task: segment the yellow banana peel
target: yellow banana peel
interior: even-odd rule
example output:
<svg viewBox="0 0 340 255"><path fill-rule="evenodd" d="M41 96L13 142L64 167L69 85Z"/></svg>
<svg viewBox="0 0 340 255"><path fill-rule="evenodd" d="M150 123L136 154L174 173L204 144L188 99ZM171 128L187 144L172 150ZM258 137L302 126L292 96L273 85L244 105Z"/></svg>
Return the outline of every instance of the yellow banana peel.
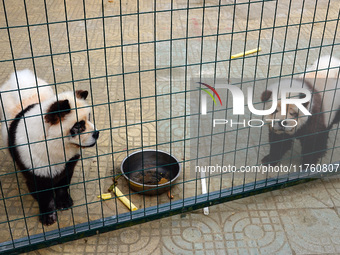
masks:
<svg viewBox="0 0 340 255"><path fill-rule="evenodd" d="M96 197L103 199L104 200L106 200L112 198L112 194L110 193L104 193L99 196Z"/></svg>
<svg viewBox="0 0 340 255"><path fill-rule="evenodd" d="M112 192L115 193L119 200L121 200L124 204L129 210L134 211L138 209L123 193L119 190L117 186L111 185L110 189L110 191L112 187ZM112 198L112 194L110 193L104 193L99 196L96 197L103 199L101 200L106 200Z"/></svg>

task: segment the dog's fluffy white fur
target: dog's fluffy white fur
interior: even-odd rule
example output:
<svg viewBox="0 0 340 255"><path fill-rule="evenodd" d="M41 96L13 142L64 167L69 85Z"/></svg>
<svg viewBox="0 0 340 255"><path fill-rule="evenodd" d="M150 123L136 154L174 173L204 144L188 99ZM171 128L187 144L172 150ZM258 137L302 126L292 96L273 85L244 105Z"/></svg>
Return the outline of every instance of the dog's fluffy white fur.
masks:
<svg viewBox="0 0 340 255"><path fill-rule="evenodd" d="M23 70L12 74L10 78L1 88L3 109L1 109L1 119L7 121L2 126L2 137L6 143L8 139L8 129L16 115L31 104L37 104L25 114L25 120L20 121L16 133L16 145L19 145L18 149L21 159L26 167L30 169L35 169L35 176L53 177L59 173L64 169L64 164L60 163L66 162L75 155L79 153L80 147L86 147L94 145L97 139L90 133L94 131L94 125L89 121L90 109L84 99L76 97L74 93L69 91L61 93L56 97L51 88L44 80L38 78L29 70ZM71 109L78 108L77 111L73 110L64 116L63 120L59 123L52 123L46 122L44 114L46 114L53 103L57 101L68 100ZM70 131L74 124L82 120L87 124L85 128L86 132L80 136L70 136Z"/></svg>
<svg viewBox="0 0 340 255"><path fill-rule="evenodd" d="M1 102L2 137L17 165L17 169L23 172L29 190L39 205L41 222L46 225L52 225L57 219L56 210L68 208L74 204L68 190L76 163L80 157L80 148L94 146L99 136L99 132L95 130L94 126L90 121L90 109L85 100L88 95L87 91L82 90L63 92L56 96L50 86L44 80L37 78L30 70L23 70L12 74L8 81L0 88Z"/></svg>
<svg viewBox="0 0 340 255"><path fill-rule="evenodd" d="M333 123L333 122L338 110L340 109L340 79L339 75L340 61L338 58L327 55L325 56L321 56L319 60L315 61L313 65L306 70L308 71L305 75L305 79L314 84L315 80L315 91L321 92L322 102L322 109L324 113L324 117L326 126L328 126ZM303 74L299 77L303 78Z"/></svg>
<svg viewBox="0 0 340 255"><path fill-rule="evenodd" d="M298 77L297 79L284 79L279 83L275 83L269 86L263 95L262 100L265 101L271 98L271 91L278 91L278 102L276 112L266 117L266 119L276 119L281 121L275 122L272 128L276 133L282 133L293 134L306 123L309 117L305 115L294 105L287 105L287 115L281 115L281 104L280 97L282 88L306 88L314 94L310 102L305 105L308 111L312 113L316 108L319 113L322 113L322 120L327 127L332 124L339 108L340 108L340 83L338 79L339 73L340 60L334 57L326 56L322 56L319 60L315 61L313 65L307 69L307 73ZM286 119L295 119L298 123L297 127L282 127L279 122ZM265 102L265 108L270 108L271 102ZM291 98L300 96L296 93L290 93ZM321 100L317 100L318 96Z"/></svg>
<svg viewBox="0 0 340 255"><path fill-rule="evenodd" d="M273 126L269 125L269 134L270 150L269 154L262 159L263 163L277 164L281 159L285 152L291 148L293 139L296 138L300 140L302 149L302 164L316 164L321 157L327 152L327 143L329 131L333 124L339 122L340 118L340 83L339 74L340 60L334 57L328 56L323 56L315 62L312 66L307 69L307 73L299 76L299 77L281 81L270 86L263 92L261 97L262 101L266 101L272 97L272 93L278 88L278 92L283 88L300 88L308 89L311 93L311 99L303 104L312 115L305 115L293 104L288 104L286 110L286 115L281 114L281 101L278 97L276 112L264 118L279 120L274 122ZM294 127L290 124L283 124L288 119L293 119L298 124ZM304 97L303 93L291 93L291 97L296 96L302 98ZM271 102L266 102L266 108L270 108Z"/></svg>

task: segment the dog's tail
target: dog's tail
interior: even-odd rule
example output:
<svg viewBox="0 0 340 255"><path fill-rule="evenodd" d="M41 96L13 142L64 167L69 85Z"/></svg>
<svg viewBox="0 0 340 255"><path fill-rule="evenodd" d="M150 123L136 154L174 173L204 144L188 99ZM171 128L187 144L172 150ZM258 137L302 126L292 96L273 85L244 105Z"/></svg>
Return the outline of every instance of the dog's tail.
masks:
<svg viewBox="0 0 340 255"><path fill-rule="evenodd" d="M43 83L45 82L41 82L41 80L37 78L36 77L32 71L28 69L23 69L25 70L22 70L12 73L10 77L10 85L13 87L10 89L17 89L17 88L21 89L32 88L36 87L37 82L40 86L41 84L38 83Z"/></svg>
<svg viewBox="0 0 340 255"><path fill-rule="evenodd" d="M6 119L10 119L14 118L17 114L28 106L32 104L38 103L42 101L52 97L54 94L52 90L45 81L35 76L33 72L27 69L21 70L11 74L10 79L1 86L0 91L2 98L2 104L5 114L1 108L1 111L0 115L3 120L6 113Z"/></svg>

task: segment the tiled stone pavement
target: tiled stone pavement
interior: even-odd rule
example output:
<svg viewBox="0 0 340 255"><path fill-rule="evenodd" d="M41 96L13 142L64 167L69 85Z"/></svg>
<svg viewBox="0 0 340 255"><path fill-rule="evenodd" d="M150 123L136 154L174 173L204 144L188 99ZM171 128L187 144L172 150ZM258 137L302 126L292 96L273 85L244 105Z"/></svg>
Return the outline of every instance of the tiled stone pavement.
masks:
<svg viewBox="0 0 340 255"><path fill-rule="evenodd" d="M340 193L339 179L329 179L327 180L319 180L305 184L210 207L210 213L207 217L199 210L187 214L179 215L119 230L114 231L32 252L29 254L166 254L300 254L340 254L340 244L338 236L340 232L340 207L335 205Z"/></svg>
<svg viewBox="0 0 340 255"><path fill-rule="evenodd" d="M190 117L186 123L182 116L190 113L190 93L184 93L185 88L190 89L190 81L201 74L203 78L233 78L256 79L286 75L302 71L318 57L321 45L322 54L328 54L332 51L335 56L340 57L339 36L334 40L340 6L339 0L318 0L318 5L314 16L315 0L285 0L260 2L256 1L240 0L235 8L231 0L221 0L218 46L216 50L217 17L219 9L215 7L205 9L203 29L202 0L190 0L191 9L187 17L187 0L172 1L157 1L156 27L153 1L140 1L139 11L145 13L137 16L136 0L104 0L104 24L102 17L102 6L100 2L86 0L85 13L82 0L66 1L66 14L63 0L47 0L48 28L43 0L25 2L30 26L29 35L23 0L4 1L8 20L4 19L5 8L0 4L0 28L6 27L8 22L10 29L0 29L0 77L1 83L13 70L13 57L17 69L29 68L33 70L31 47L33 51L35 69L39 77L57 85L58 92L78 88L90 90L96 126L101 132L97 148L84 150L82 164L78 164L72 183L71 191L75 204L74 209L58 213L60 228L126 212L126 208L119 202L98 200L97 195L111 184L112 173L127 154L141 147L157 148L170 152L181 160L188 160L198 147L181 139L194 135L190 130ZM336 179L322 180L211 207L209 216L204 216L201 210L123 229L32 252L32 254L266 254L340 254L340 213L340 181ZM212 140L202 138L200 147L210 147L211 141L220 145L211 149L217 153L223 142L227 141L226 153L223 160L234 165L255 165L268 152L267 129L258 130L242 129L229 130L225 138L218 136ZM3 203L0 204L0 242L11 240L7 222L13 220L10 225L13 237L17 238L43 232L36 216L22 220L23 214L16 178L13 173L1 177L1 185L6 198L7 219ZM196 176L191 173L189 161L183 168L183 174L173 192L176 201L196 194ZM168 202L166 194L157 197L143 197L135 194L130 197L139 209ZM335 130L330 133L329 145L331 149L323 159L325 163L340 159L340 141ZM257 47L259 40L263 56L227 61L232 54ZM231 187L230 175L210 179L210 191ZM22 198L26 217L38 214L36 202L29 195ZM1 175L14 167L4 147L0 151ZM234 185L254 181L254 175L240 176L235 175ZM299 156L299 145L295 143L293 149L282 163L290 163L291 156ZM130 192L122 177L118 184L124 193ZM207 7L218 4L218 0L205 0ZM255 100L259 100L261 86L255 89ZM48 231L57 228L57 224L44 229ZM21 193L27 193L26 186L21 186ZM202 29L207 36L202 44ZM165 11L172 7L179 10L171 12ZM301 9L304 2L304 11L301 19ZM120 9L125 16L120 20ZM262 24L259 18L263 8ZM216 156L212 161L222 161ZM160 42L154 43L154 35ZM209 62L200 67L200 62ZM90 18L86 23L81 19ZM66 17L70 22L65 25ZM170 45L169 39L175 39ZM172 13L172 27L170 23Z"/></svg>

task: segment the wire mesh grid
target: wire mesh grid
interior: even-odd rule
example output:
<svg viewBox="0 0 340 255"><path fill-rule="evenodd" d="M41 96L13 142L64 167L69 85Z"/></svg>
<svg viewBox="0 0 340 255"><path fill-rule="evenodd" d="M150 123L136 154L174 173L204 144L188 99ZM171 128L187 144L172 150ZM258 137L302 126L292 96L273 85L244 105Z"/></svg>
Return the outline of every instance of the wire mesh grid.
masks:
<svg viewBox="0 0 340 255"><path fill-rule="evenodd" d="M80 149L80 159L75 169L70 188L74 204L69 210L58 210L55 224L44 226L39 221L39 208L25 184L25 180L8 153L8 143L4 140L0 152L1 161L0 185L0 251L18 251L51 244L158 218L214 204L305 181L314 176L280 172L260 174L256 172L219 172L203 171L194 171L205 166L231 166L238 170L243 166L259 166L263 157L269 153L268 126L254 127L242 124L244 119L262 119L246 110L245 116L233 116L232 94L221 95L221 108L212 100L207 102L207 113L204 117L200 112L204 90L198 89L200 81L213 86L215 82L230 83L246 92L249 86L253 87L253 102L258 109L262 108L261 93L272 83L296 76L308 76L308 66L324 55L339 57L339 4L337 0L316 1L312 0L247 1L237 0L169 1L122 1L50 1L2 0L0 23L1 44L0 75L3 84L11 72L28 68L57 94L66 91L87 90L89 95L87 108L91 114L91 120L100 134L96 147ZM121 173L120 166L126 156L140 150L159 150L174 156L178 160L181 171L175 183L170 183L170 198L166 192L161 194L162 176L154 176L157 180L154 189L156 195L146 196L143 191L135 191L125 177L117 178ZM327 165L339 160L338 122L330 127L326 152L318 163ZM131 211L115 196L107 200L98 199L113 184L112 177L117 179L116 185L139 210ZM301 146L297 139L287 138L293 145L280 162L285 166L301 166ZM213 126L213 119L232 120L240 124ZM262 50L239 58L231 58L236 53L258 48ZM1 105L11 91L1 91ZM206 183L207 193L202 195L202 182ZM137 174L149 168L143 165L142 169L136 170ZM44 133L43 143L50 141ZM57 164L64 164L70 159L66 158ZM0 125L7 125L3 118ZM148 177L141 174L142 181Z"/></svg>

